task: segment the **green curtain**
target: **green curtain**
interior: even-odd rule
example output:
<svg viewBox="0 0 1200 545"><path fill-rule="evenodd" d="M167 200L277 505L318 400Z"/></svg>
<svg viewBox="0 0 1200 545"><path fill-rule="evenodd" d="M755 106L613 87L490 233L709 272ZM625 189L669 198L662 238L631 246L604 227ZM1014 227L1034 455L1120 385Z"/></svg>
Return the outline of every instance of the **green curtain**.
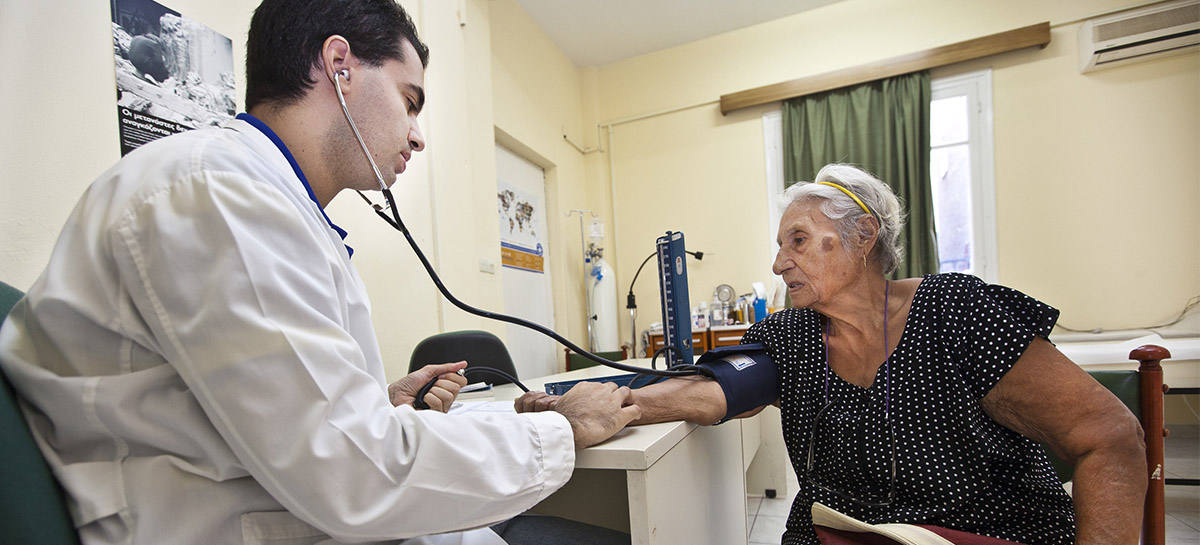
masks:
<svg viewBox="0 0 1200 545"><path fill-rule="evenodd" d="M905 258L891 277L904 278L939 272L929 165L930 143L930 79L927 72L920 72L784 101L782 111L784 176L788 185L800 181L811 181L822 166L833 162L854 164L874 174L893 188L908 216L900 241L905 249Z"/></svg>

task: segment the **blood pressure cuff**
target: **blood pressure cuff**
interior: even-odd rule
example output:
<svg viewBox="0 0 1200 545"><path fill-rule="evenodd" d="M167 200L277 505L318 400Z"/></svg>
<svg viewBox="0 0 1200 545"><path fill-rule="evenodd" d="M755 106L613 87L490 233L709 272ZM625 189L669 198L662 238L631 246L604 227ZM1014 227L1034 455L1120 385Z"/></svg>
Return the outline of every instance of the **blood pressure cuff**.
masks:
<svg viewBox="0 0 1200 545"><path fill-rule="evenodd" d="M778 369L767 353L764 345L759 343L718 347L704 352L695 363L711 370L726 398L727 412L717 425L745 412L773 403L779 398L779 388Z"/></svg>

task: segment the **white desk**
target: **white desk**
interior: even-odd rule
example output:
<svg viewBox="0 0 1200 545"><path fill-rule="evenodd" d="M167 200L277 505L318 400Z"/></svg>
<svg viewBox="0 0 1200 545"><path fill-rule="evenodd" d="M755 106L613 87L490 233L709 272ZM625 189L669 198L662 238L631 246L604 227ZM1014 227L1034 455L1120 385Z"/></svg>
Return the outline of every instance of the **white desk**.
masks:
<svg viewBox="0 0 1200 545"><path fill-rule="evenodd" d="M1200 339L1195 336L1175 337L1165 337L1151 331L1144 331L1142 336L1135 332L1113 332L1107 340L1104 334L1095 335L1091 334L1057 335L1052 338L1059 350L1074 362L1088 371L1099 370L1136 370L1138 363L1129 359L1130 351L1145 344L1153 344L1168 348L1172 358L1162 361L1164 383L1175 388L1191 388L1200 387Z"/></svg>
<svg viewBox="0 0 1200 545"><path fill-rule="evenodd" d="M684 423L666 423L626 428L606 442L576 452L576 468L570 481L561 489L533 508L532 512L554 515L631 533L633 545L721 544L747 544L745 481L741 421L733 421L719 426L705 427ZM536 379L521 380L530 389L544 391L544 383L622 373L605 367L593 367ZM495 387L495 400L512 399L522 393L514 385Z"/></svg>

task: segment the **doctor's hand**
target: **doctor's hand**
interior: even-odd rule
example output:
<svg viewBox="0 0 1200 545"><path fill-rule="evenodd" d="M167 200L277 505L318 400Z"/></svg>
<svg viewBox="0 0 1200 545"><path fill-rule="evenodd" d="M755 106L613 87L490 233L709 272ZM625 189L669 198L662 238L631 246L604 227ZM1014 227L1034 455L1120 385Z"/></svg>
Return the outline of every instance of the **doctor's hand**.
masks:
<svg viewBox="0 0 1200 545"><path fill-rule="evenodd" d="M552 395L537 391L530 391L523 394L514 401L514 410L519 413L532 412L540 412L554 409L558 402L561 396Z"/></svg>
<svg viewBox="0 0 1200 545"><path fill-rule="evenodd" d="M420 389L431 380L437 377L437 381L423 399L430 409L447 412L458 394L461 388L467 384L467 378L457 373L466 367L467 362L462 361L454 363L436 364L428 365L389 385L388 389L390 400L393 406L413 404Z"/></svg>
<svg viewBox="0 0 1200 545"><path fill-rule="evenodd" d="M630 422L640 417L641 409L633 403L630 389L623 386L618 388L615 383L581 382L573 387L554 404L554 410L566 417L573 429L575 448L584 448L598 443L607 439L622 429Z"/></svg>

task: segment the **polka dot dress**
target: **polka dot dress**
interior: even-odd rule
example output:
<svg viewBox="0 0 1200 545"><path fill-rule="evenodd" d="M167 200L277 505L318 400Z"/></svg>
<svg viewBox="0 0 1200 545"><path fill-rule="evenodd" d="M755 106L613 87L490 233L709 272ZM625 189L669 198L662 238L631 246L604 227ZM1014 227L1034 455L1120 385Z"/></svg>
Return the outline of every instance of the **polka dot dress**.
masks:
<svg viewBox="0 0 1200 545"><path fill-rule="evenodd" d="M782 540L782 544L818 544L811 523L811 504L815 500L869 523L897 522L931 524L1031 544L1070 544L1074 542L1073 508L1040 445L992 421L978 403L1012 366L1036 336L1048 336L1059 312L1017 291L959 273L924 276L914 297L901 340L870 388L856 386L827 371L823 338L824 317L810 309L792 309L771 315L748 330L743 343L763 342L780 369L783 431L790 458L801 483Z"/></svg>

